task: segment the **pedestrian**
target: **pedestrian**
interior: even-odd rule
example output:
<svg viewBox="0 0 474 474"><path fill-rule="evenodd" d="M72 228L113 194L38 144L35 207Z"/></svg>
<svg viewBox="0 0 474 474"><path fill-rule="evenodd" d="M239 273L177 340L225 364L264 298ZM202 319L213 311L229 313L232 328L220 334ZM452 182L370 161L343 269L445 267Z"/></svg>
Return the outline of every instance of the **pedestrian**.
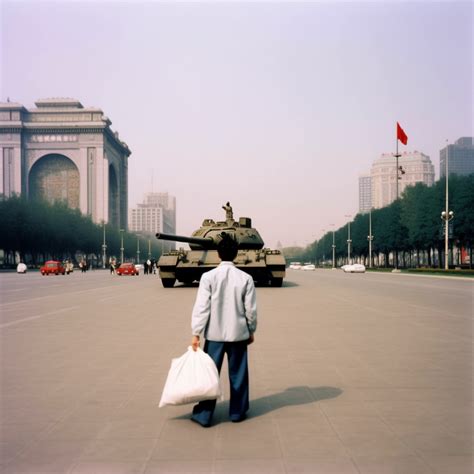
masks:
<svg viewBox="0 0 474 474"><path fill-rule="evenodd" d="M144 267L144 273L145 275L148 274L148 266L147 261L144 261L143 265Z"/></svg>
<svg viewBox="0 0 474 474"><path fill-rule="evenodd" d="M239 422L245 419L249 406L249 384L247 346L254 342L254 335L257 325L257 310L255 286L251 276L237 268L233 262L238 252L237 242L228 234L223 232L217 249L221 262L216 268L202 275L192 314L192 349L197 350L200 345L201 336L205 337L204 351L213 359L219 372L221 368L225 354L227 354L230 388L229 416L232 422ZM210 427L217 400L206 400L194 406L191 419L204 427Z"/></svg>

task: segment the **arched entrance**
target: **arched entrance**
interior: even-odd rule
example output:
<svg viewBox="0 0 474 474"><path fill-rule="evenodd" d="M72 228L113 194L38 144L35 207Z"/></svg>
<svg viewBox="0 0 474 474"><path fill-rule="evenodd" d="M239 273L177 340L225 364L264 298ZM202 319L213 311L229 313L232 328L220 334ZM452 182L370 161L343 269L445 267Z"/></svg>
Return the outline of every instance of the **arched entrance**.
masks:
<svg viewBox="0 0 474 474"><path fill-rule="evenodd" d="M112 226L117 227L119 226L119 204L118 181L117 175L113 165L109 165L109 200L108 198L109 206L108 214L109 216L109 222Z"/></svg>
<svg viewBox="0 0 474 474"><path fill-rule="evenodd" d="M44 200L51 203L58 201L66 202L70 208L80 208L80 177L79 172L76 166L70 159L63 155L57 154L48 154L38 160L31 169L29 175L29 193L30 199L35 199Z"/></svg>

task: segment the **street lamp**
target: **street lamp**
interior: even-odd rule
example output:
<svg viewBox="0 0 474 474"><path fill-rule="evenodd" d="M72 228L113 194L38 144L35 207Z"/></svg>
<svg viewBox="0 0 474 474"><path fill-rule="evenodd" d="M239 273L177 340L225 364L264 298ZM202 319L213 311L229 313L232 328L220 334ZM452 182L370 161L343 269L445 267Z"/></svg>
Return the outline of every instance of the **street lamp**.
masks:
<svg viewBox="0 0 474 474"><path fill-rule="evenodd" d="M449 250L449 221L454 218L454 211L449 211L449 207L448 182L448 151L449 149L448 140L446 140L446 162L445 167L446 181L445 204L445 210L441 214L441 219L445 221L445 270L449 270L449 258L448 254Z"/></svg>
<svg viewBox="0 0 474 474"><path fill-rule="evenodd" d="M350 264L351 249L351 245L352 241L350 235L350 219L348 222L348 237L347 241L348 249L348 262L346 263ZM345 217L350 218L353 216L351 215L345 215Z"/></svg>
<svg viewBox="0 0 474 474"><path fill-rule="evenodd" d="M103 242L102 246L103 256L102 268L105 269L106 267L106 251L107 247L106 242L106 233L105 222L104 220L102 221L103 227Z"/></svg>
<svg viewBox="0 0 474 474"><path fill-rule="evenodd" d="M334 231L335 224L330 224L331 227L333 227L332 232L332 238L333 236L332 243L332 267L333 271L336 267L335 264L335 251L336 247L335 242L335 229Z"/></svg>
<svg viewBox="0 0 474 474"><path fill-rule="evenodd" d="M452 211L447 211L447 210L441 212L441 219L445 221L445 230L444 228L445 236L445 270L449 270L449 254L448 256L449 248L449 221L451 221L454 217L454 212ZM446 204L447 202L447 197L446 199Z"/></svg>
<svg viewBox="0 0 474 474"><path fill-rule="evenodd" d="M152 258L151 257L151 241L152 240L148 239L148 259Z"/></svg>
<svg viewBox="0 0 474 474"><path fill-rule="evenodd" d="M121 264L124 263L124 247L123 238L123 234L125 230L124 229L120 229L121 239L121 249L120 247L121 255Z"/></svg>
<svg viewBox="0 0 474 474"><path fill-rule="evenodd" d="M140 250L139 241L139 237L137 234L137 256L136 263L139 264L140 260Z"/></svg>
<svg viewBox="0 0 474 474"><path fill-rule="evenodd" d="M372 268L372 243L374 236L373 238L372 231L372 227L371 212L371 208L369 211L369 234L367 238L369 243L369 268Z"/></svg>

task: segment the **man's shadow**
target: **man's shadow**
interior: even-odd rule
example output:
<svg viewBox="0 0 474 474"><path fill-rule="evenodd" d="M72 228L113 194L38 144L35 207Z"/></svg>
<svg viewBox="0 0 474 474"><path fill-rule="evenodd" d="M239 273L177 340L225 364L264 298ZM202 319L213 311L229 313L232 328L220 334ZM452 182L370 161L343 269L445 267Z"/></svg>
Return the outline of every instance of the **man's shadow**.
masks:
<svg viewBox="0 0 474 474"><path fill-rule="evenodd" d="M281 392L250 400L250 409L247 415L248 419L254 418L265 415L270 412L289 406L298 406L338 397L343 391L339 388L324 386L319 387L297 386L287 388L287 389ZM228 401L217 403L212 424L216 425L228 419ZM191 413L175 417L175 419L190 419Z"/></svg>

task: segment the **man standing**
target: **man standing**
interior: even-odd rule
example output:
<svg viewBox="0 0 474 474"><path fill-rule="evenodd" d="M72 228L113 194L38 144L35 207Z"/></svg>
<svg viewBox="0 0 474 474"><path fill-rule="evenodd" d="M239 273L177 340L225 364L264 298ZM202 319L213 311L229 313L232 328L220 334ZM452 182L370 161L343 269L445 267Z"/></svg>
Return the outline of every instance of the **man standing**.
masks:
<svg viewBox="0 0 474 474"><path fill-rule="evenodd" d="M254 335L257 325L257 312L255 287L252 277L235 267L233 261L239 252L237 243L229 234L223 233L217 248L221 262L218 267L202 275L196 300L192 314L192 346L195 351L199 347L202 334L206 339L204 350L214 361L219 372L225 355L227 353L230 388L229 418L234 422L239 422L245 419L249 406L248 362L247 353L247 346L254 342ZM207 400L199 403L193 409L192 420L206 427L210 427L217 400Z"/></svg>

